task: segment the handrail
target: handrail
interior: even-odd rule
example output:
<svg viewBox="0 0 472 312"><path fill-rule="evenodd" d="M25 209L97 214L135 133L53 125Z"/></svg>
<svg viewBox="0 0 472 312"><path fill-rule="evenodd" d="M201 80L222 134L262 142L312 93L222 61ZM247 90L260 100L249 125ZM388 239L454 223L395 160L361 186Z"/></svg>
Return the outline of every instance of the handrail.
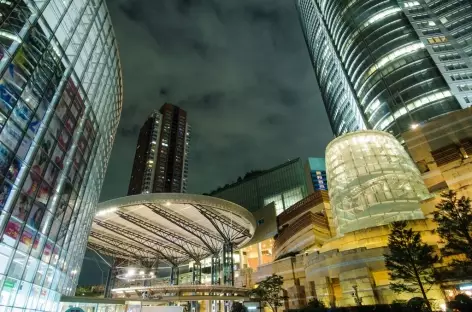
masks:
<svg viewBox="0 0 472 312"><path fill-rule="evenodd" d="M282 245L289 239L302 229L303 229L309 226L313 226L317 225L326 229L329 229L328 223L325 216L320 213L315 214L311 212L307 212L304 214L292 224L285 228L274 241L274 249L277 254L277 249Z"/></svg>
<svg viewBox="0 0 472 312"><path fill-rule="evenodd" d="M323 202L329 203L329 199L328 192L319 190L321 191L316 191L312 194L299 201L284 211L277 217L279 226L284 224L292 219L296 216L302 214L313 207Z"/></svg>

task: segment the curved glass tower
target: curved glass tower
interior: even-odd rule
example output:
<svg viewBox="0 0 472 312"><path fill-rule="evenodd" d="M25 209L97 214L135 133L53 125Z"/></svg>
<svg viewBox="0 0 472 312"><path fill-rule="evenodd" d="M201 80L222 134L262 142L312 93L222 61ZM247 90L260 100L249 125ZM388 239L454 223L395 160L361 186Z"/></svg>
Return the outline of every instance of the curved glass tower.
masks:
<svg viewBox="0 0 472 312"><path fill-rule="evenodd" d="M104 0L10 0L0 2L0 235L0 311L22 310L55 311L61 294L74 295L93 215L99 196L121 111L122 97L121 72L115 38Z"/></svg>
<svg viewBox="0 0 472 312"><path fill-rule="evenodd" d="M333 130L336 135L360 129L378 129L397 135L427 120L451 111L470 106L472 102L472 48L472 18L470 1L446 0L427 1L361 0L295 0L314 68Z"/></svg>
<svg viewBox="0 0 472 312"><path fill-rule="evenodd" d="M330 186L329 193L333 217L338 236L349 232L387 224L394 221L403 220L424 219L419 203L430 196L418 170L408 154L395 137L383 131L365 130L353 132L340 136L329 143L326 149L326 162L328 181Z"/></svg>

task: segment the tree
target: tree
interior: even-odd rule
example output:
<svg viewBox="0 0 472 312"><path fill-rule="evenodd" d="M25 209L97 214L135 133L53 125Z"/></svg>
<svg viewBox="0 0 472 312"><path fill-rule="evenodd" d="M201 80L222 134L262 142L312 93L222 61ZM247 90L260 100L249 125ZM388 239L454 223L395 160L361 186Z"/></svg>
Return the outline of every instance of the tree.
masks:
<svg viewBox="0 0 472 312"><path fill-rule="evenodd" d="M231 308L231 312L247 312L248 310L246 306L244 306L244 304L240 302L235 301L234 303L233 301Z"/></svg>
<svg viewBox="0 0 472 312"><path fill-rule="evenodd" d="M434 220L438 223L437 232L441 238L445 241L445 246L441 251L444 256L464 254L467 260L453 260L453 266L457 267L465 267L472 264L472 217L471 200L463 196L459 199L454 191L450 191L440 194L443 198L440 203L436 207L437 209L434 213Z"/></svg>
<svg viewBox="0 0 472 312"><path fill-rule="evenodd" d="M321 301L317 299L312 299L307 305L301 309L302 311L303 312L324 312L327 310L325 304Z"/></svg>
<svg viewBox="0 0 472 312"><path fill-rule="evenodd" d="M362 306L362 302L363 300L359 295L358 291L358 287L357 285L353 285L352 288L353 288L353 292L352 295L357 306Z"/></svg>
<svg viewBox="0 0 472 312"><path fill-rule="evenodd" d="M394 282L390 282L390 289L397 293L406 292L416 292L420 291L430 312L432 310L426 294L425 286L433 285L435 281L434 276L434 264L439 262L439 258L434 252L433 247L422 242L420 234L411 229L407 229L407 225L406 221L398 221L392 223L392 230L388 238L388 247L390 250L389 254L385 254L385 264L390 273L390 277Z"/></svg>
<svg viewBox="0 0 472 312"><path fill-rule="evenodd" d="M283 303L286 298L285 296L281 296L280 294L282 290L283 281L283 277L274 274L268 277L257 285L257 288L251 290L249 296L254 297L259 300L262 306L269 305L273 312L277 312L278 307L283 305Z"/></svg>

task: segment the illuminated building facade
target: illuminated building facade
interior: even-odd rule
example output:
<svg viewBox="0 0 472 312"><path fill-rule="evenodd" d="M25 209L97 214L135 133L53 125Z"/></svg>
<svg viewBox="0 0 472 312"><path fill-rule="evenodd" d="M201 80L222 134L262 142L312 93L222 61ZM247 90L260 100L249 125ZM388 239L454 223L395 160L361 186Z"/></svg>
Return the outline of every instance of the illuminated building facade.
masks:
<svg viewBox="0 0 472 312"><path fill-rule="evenodd" d="M277 215L288 208L295 203L304 198L307 194L307 186L302 159L297 158L275 167L269 169L251 173L252 174L237 182L210 193L209 195L225 199L238 204L253 212L273 202L275 203L276 211Z"/></svg>
<svg viewBox="0 0 472 312"><path fill-rule="evenodd" d="M105 2L100 0L30 1L15 0L0 2L0 75L0 241L0 311L19 310L56 311L61 295L74 295L87 243L88 235L104 178L122 107L122 88L121 71L114 33Z"/></svg>
<svg viewBox="0 0 472 312"><path fill-rule="evenodd" d="M321 190L322 191L328 190L327 179L326 171L325 158L317 158L309 157L305 165L305 169L307 177L307 184L310 192L317 191Z"/></svg>
<svg viewBox="0 0 472 312"><path fill-rule="evenodd" d="M424 215L421 211L419 202L429 197L429 193L416 166L402 146L392 135L382 131L367 130L348 133L330 142L326 149L326 157L330 198L335 226L339 235L350 232L390 223L394 221L403 220L423 219Z"/></svg>
<svg viewBox="0 0 472 312"><path fill-rule="evenodd" d="M461 195L472 198L472 180L469 173L472 172L472 127L472 107L464 110L451 113L436 119L404 134L406 148L412 157L423 176L423 179L430 192L437 194L448 189L456 190Z"/></svg>
<svg viewBox="0 0 472 312"><path fill-rule="evenodd" d="M435 232L435 224L429 214L438 200L431 197L422 179L431 178L431 174L422 176L402 146L394 136L382 131L365 130L345 134L332 141L326 149L326 170L328 175L329 195L327 191L315 191L277 216L278 233L274 238L273 251L275 260L271 263L262 264L246 279L252 282L251 286L273 274L283 276L287 299L285 307L289 309L300 309L316 298L331 307L356 306L352 293L355 286L364 305L377 304L390 304L395 300L407 300L416 295L410 293L396 294L388 287L390 283L389 273L385 266L384 254L388 252L389 222L406 219L414 231L421 232L423 241L438 248L439 238ZM438 286L433 286L427 295L439 305L444 305L444 294ZM437 133L442 133L440 125L434 124L431 129L439 129ZM470 124L469 116L463 122L462 126ZM443 122L444 127L450 124L451 118ZM443 117L451 116L469 110L463 110ZM463 174L466 179L468 168L464 167ZM411 141L412 145L421 148L416 141ZM412 132L422 129L422 125Z"/></svg>
<svg viewBox="0 0 472 312"><path fill-rule="evenodd" d="M471 3L467 1L446 0L424 1L386 1L380 2L372 0L343 1L327 0L296 0L303 30L314 68L333 130L336 135L361 129L371 129L387 131L397 136L434 117L472 105L471 97L472 83L472 30Z"/></svg>
<svg viewBox="0 0 472 312"><path fill-rule="evenodd" d="M190 127L187 121L187 113L178 107L167 103L162 106L160 110L155 112L150 115L142 127L139 134L133 166L128 191L128 195L134 195L144 193L185 193L187 188L188 160L190 133Z"/></svg>

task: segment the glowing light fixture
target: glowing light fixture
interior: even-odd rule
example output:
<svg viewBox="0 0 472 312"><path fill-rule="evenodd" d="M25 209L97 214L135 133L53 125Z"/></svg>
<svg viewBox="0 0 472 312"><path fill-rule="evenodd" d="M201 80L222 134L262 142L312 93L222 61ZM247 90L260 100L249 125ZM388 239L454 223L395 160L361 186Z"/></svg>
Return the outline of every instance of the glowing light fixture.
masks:
<svg viewBox="0 0 472 312"><path fill-rule="evenodd" d="M109 214L110 214L117 211L119 209L115 207L113 207L111 208L102 210L96 213L96 216L103 216Z"/></svg>

